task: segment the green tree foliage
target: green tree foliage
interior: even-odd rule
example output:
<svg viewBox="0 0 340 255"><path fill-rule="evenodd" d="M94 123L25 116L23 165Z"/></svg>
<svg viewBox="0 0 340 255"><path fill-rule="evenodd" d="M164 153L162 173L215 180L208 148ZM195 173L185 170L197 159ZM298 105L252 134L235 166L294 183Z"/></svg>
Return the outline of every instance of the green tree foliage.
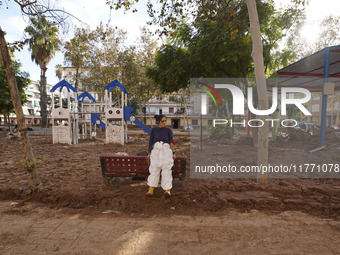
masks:
<svg viewBox="0 0 340 255"><path fill-rule="evenodd" d="M39 16L30 19L30 24L25 30L29 37L28 41L31 52L31 57L34 62L39 65L41 70L40 81L40 96L41 118L41 123L42 127L46 127L47 123L47 96L46 87L47 81L46 77L47 65L54 55L59 49L60 42L59 38L58 29L54 23L47 20L45 16Z"/></svg>
<svg viewBox="0 0 340 255"><path fill-rule="evenodd" d="M137 50L136 46L130 46L122 51L119 55L119 59L118 63L119 67L119 78L118 78L121 82L127 89L129 93L129 96L135 96L141 91L139 91L142 72L141 74L141 63L139 63L138 53Z"/></svg>
<svg viewBox="0 0 340 255"><path fill-rule="evenodd" d="M159 1L148 0L146 3L147 8L150 19L148 23L149 25L156 24L162 27L156 31L160 34L168 36L173 35L173 32L179 28L181 24L181 22L189 17L196 24L203 20L209 20L213 19L217 16L222 19L230 19L233 15L237 14L238 9L237 4L245 4L245 0L216 0L212 1L202 0L165 0ZM132 12L137 12L138 10L132 6L140 1L138 0L106 0L106 4L110 6L111 9L121 9L128 10L132 9ZM287 13L281 16L283 22L288 13L300 12L304 6L308 4L309 0L287 0L286 3L290 5L286 8ZM273 0L260 1L256 1L272 5L277 1ZM232 13L227 10L231 8L235 8ZM216 9L223 10L217 14ZM257 9L260 13L263 10Z"/></svg>
<svg viewBox="0 0 340 255"><path fill-rule="evenodd" d="M62 78L63 70L63 66L61 64L57 64L55 67L55 70L56 76L59 80L59 82Z"/></svg>
<svg viewBox="0 0 340 255"><path fill-rule="evenodd" d="M190 56L188 50L180 48L171 45L167 45L159 50L156 55L155 62L156 66L152 66L147 69L146 74L148 77L152 79L155 83L159 84L161 92L164 93L176 91L182 88L186 88L189 80L192 74L192 68Z"/></svg>
<svg viewBox="0 0 340 255"><path fill-rule="evenodd" d="M109 26L104 26L101 22L95 30L83 29L80 34L82 36L82 40L86 40L88 49L85 63L86 73L86 77L80 77L81 82L85 89L91 91L96 91L102 93L104 87L118 77L119 71L119 57L120 49L126 38L126 33L122 30L117 30Z"/></svg>
<svg viewBox="0 0 340 255"><path fill-rule="evenodd" d="M213 140L230 139L232 136L232 127L229 125L231 124L226 124L224 125L216 125L216 127L211 126L207 126L206 128L208 135L209 138ZM228 119L228 123L229 123L231 119Z"/></svg>
<svg viewBox="0 0 340 255"><path fill-rule="evenodd" d="M132 96L138 99L140 107L140 111L143 106L145 106L146 102L153 97L160 95L159 85L152 80L146 76L146 71L148 66L154 66L155 62L155 58L157 47L156 41L152 38L151 33L147 28L143 27L141 30L141 35L136 44L135 52L136 56L135 58L135 62L138 67L137 77L138 79L131 90L131 96ZM131 74L134 75L134 73Z"/></svg>
<svg viewBox="0 0 340 255"><path fill-rule="evenodd" d="M66 66L70 66L74 67L76 71L74 79L75 87L78 91L78 86L80 78L80 71L83 67L84 69L85 62L88 57L88 53L90 49L89 47L87 34L84 34L85 30L80 28L77 28L75 32L75 36L69 41L65 43L64 50L65 50L64 57L64 63Z"/></svg>
<svg viewBox="0 0 340 255"><path fill-rule="evenodd" d="M129 93L129 100L134 99L134 104L138 101L139 111L143 107L148 100L157 94L158 89L155 83L145 76L145 72L147 66L154 65L155 52L157 46L155 40L153 40L148 30L144 28L141 29L141 36L134 45L126 47L124 44L126 37L126 32L122 30L118 30L111 27L100 24L94 31L87 28L78 28L75 36L65 47L65 63L75 68L80 67L84 74L79 80L84 90L103 93L103 88L115 79L118 79L125 87ZM120 97L120 91L116 89L112 92L117 98Z"/></svg>
<svg viewBox="0 0 340 255"><path fill-rule="evenodd" d="M183 21L172 34L173 38L157 52L156 59L156 66L148 68L147 75L160 85L162 92L170 92L187 87L190 77L213 77L236 78L254 77L253 61L251 57L252 46L249 28L249 24L248 13L245 1L228 1L230 2L218 5L211 4L208 6L205 5L198 9L197 19L190 23ZM302 17L302 12L298 10L288 9L281 11L275 10L273 3L257 1L263 40L265 71L269 72L276 68L282 63L293 57L293 52L287 49L279 50L278 44L284 36L286 31L292 28L297 20Z"/></svg>
<svg viewBox="0 0 340 255"><path fill-rule="evenodd" d="M25 167L30 176L29 187L34 189L40 182L36 166L36 162L26 127L25 120L20 99L15 73L9 52L9 46L6 41L5 34L0 25L0 44L1 58L4 64L6 70L8 85L15 110L17 118L21 140L24 149L25 159ZM50 1L40 0L34 0L30 1L24 0L13 0L20 7L22 15L28 17L40 17L42 14L57 22L59 26L67 30L66 22L64 21L69 17L63 14L66 14L64 10L56 9L53 7ZM46 97L46 90L44 90L45 95L42 95L42 115L46 116L47 108L44 101ZM27 40L14 43L11 48L16 50L21 49ZM2 3L5 1L0 1L0 10L2 7ZM41 119L45 122L45 118ZM57 43L57 40L53 41Z"/></svg>
<svg viewBox="0 0 340 255"><path fill-rule="evenodd" d="M9 120L9 114L13 112L14 112L14 108L9 90L8 85L6 73L4 65L0 65L0 113L7 117L7 120ZM13 62L15 75L20 96L21 102L23 104L27 102L27 100L26 95L24 90L28 86L30 82L28 73L20 71L21 64L18 62Z"/></svg>

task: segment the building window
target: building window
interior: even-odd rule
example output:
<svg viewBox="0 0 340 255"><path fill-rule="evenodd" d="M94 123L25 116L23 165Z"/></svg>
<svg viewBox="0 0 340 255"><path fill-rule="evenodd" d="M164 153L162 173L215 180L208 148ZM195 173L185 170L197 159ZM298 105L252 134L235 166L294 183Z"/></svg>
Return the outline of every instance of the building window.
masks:
<svg viewBox="0 0 340 255"><path fill-rule="evenodd" d="M213 125L213 121L212 120L208 120L208 126L212 126Z"/></svg>
<svg viewBox="0 0 340 255"><path fill-rule="evenodd" d="M192 120L192 125L195 126L193 125L198 125L198 120Z"/></svg>
<svg viewBox="0 0 340 255"><path fill-rule="evenodd" d="M174 113L174 108L172 107L169 108L169 113Z"/></svg>
<svg viewBox="0 0 340 255"><path fill-rule="evenodd" d="M177 108L177 112L175 113L179 114L183 114L185 112L185 108Z"/></svg>

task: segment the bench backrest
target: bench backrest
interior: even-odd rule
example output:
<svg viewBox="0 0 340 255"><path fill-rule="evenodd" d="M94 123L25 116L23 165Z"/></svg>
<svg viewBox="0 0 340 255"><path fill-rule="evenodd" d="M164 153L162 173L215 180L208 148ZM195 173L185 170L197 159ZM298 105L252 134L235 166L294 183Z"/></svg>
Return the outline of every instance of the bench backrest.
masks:
<svg viewBox="0 0 340 255"><path fill-rule="evenodd" d="M117 155L101 155L100 158L103 176L108 177L148 177L149 173L149 164L146 156ZM172 168L172 172L173 178L180 178L185 177L186 163L186 157L181 156L177 156L175 160Z"/></svg>

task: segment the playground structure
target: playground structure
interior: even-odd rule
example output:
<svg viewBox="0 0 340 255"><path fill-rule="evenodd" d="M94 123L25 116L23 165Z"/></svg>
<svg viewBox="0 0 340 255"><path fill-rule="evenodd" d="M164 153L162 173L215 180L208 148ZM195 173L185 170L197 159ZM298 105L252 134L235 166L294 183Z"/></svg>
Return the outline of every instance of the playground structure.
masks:
<svg viewBox="0 0 340 255"><path fill-rule="evenodd" d="M150 135L150 129L132 115L134 109L126 105L128 93L125 87L117 80L110 83L104 88L104 98L100 101L86 91L79 95L76 89L70 84L66 80L62 80L51 89L52 97L52 129L53 143L73 144L77 144L79 139L83 139L96 137L98 127L105 131L105 143L116 143L125 145L128 139L127 132L127 121L131 121ZM121 90L121 98L114 102L112 92L116 86ZM54 94L59 91L59 96ZM63 89L66 89L65 93L63 93Z"/></svg>

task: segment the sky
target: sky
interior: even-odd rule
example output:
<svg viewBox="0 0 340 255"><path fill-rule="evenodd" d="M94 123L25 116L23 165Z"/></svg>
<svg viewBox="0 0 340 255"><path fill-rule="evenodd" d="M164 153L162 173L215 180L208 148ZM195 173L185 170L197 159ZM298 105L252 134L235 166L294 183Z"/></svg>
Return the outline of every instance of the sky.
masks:
<svg viewBox="0 0 340 255"><path fill-rule="evenodd" d="M85 22L93 29L102 21L105 25L110 17L110 12L105 0L57 0L58 6ZM308 42L315 41L320 21L326 16L331 14L335 15L339 15L340 5L340 0L310 0L310 4L306 8L307 21L301 31L302 35ZM138 10L138 13L127 12L125 15L122 10L116 11L112 11L111 16L110 25L127 30L127 44L132 44L136 41L140 34L140 28L145 25L149 18L146 11L145 0L140 2L135 6ZM7 42L11 42L23 39L25 26L28 26L28 19L23 18L17 4L12 1L5 0L3 5L0 9L0 25L2 30L6 31L6 38ZM27 46L20 52L15 52L15 59L19 60L22 64L22 71L29 72L31 80L40 80L40 67L31 61L30 53ZM59 81L55 74L55 66L59 64L63 65L63 53L58 52L48 65L48 69L46 75L48 84L54 85ZM80 24L77 20L73 19L68 35L62 35L62 40L65 42L73 37L73 26L79 26ZM284 5L289 1L285 0L275 0L280 5Z"/></svg>
<svg viewBox="0 0 340 255"><path fill-rule="evenodd" d="M145 4L139 3L135 7L139 9L137 13L133 13L130 11L125 14L121 11L112 11L110 19L110 13L108 5L106 5L106 0L58 0L58 5L71 14L89 25L91 29L95 29L102 20L104 25L110 20L110 26L116 26L127 31L127 44L132 44L136 41L140 34L140 28L146 25L148 18ZM3 5L0 9L0 27L7 33L5 38L7 42L13 42L24 38L24 29L29 25L27 17L26 18L22 17L20 9L17 4L12 1L5 0ZM15 52L15 59L19 60L22 64L21 71L27 71L30 75L30 80L40 80L40 67L33 62L32 62L30 53L27 46L20 52ZM48 65L46 75L48 84L55 85L59 81L55 74L55 66L59 64L63 65L63 52L58 52ZM72 18L72 19L68 21L72 21L68 35L62 35L63 42L69 41L73 36L73 28L82 24L77 20ZM155 29L155 27L151 28L148 29ZM117 78L114 76L113 80Z"/></svg>

